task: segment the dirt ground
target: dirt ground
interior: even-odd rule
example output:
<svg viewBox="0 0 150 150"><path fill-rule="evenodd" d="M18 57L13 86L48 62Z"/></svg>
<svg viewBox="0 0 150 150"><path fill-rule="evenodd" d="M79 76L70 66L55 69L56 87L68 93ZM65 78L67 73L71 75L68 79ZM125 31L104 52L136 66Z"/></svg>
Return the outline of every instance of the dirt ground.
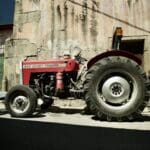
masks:
<svg viewBox="0 0 150 150"><path fill-rule="evenodd" d="M98 127L105 127L123 129L145 130L150 130L150 110L147 106L145 109L142 114L142 118L138 120L135 120L131 122L109 122L97 120L94 115L86 115L81 112L83 112L83 108L86 106L84 101L82 100L60 100L56 99L54 102L53 106L47 110L42 112L36 112L35 115L29 118L17 118L18 119L32 121L44 122L51 123L61 123L75 125L87 126ZM10 115L5 109L3 102L1 100L0 105L0 118L15 119L17 119L16 118L12 118Z"/></svg>

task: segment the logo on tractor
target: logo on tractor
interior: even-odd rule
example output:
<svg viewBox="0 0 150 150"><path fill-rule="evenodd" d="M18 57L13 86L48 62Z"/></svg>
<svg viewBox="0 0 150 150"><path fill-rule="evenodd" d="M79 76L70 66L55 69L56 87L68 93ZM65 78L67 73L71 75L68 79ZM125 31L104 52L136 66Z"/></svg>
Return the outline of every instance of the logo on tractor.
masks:
<svg viewBox="0 0 150 150"><path fill-rule="evenodd" d="M27 64L23 65L23 69L27 69L38 68L49 68L62 67L66 67L66 64L64 63L62 64Z"/></svg>

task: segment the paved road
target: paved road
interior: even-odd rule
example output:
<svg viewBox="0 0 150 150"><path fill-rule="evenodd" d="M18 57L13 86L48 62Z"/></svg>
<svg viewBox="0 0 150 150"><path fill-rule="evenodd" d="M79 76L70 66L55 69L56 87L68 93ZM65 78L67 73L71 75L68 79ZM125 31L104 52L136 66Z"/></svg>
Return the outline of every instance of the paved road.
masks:
<svg viewBox="0 0 150 150"><path fill-rule="evenodd" d="M30 118L21 118L21 120L36 121L41 122L56 123L67 124L84 126L103 127L113 128L124 129L143 130L149 130L150 132L150 111L147 107L142 114L143 116L142 120L138 120L131 122L109 122L96 120L93 115L84 115L81 113L85 105L85 104L83 101L79 100L55 100L54 104L51 109L47 110L46 112L42 112ZM10 116L5 109L4 105L1 101L0 106L0 118L15 119L17 119Z"/></svg>

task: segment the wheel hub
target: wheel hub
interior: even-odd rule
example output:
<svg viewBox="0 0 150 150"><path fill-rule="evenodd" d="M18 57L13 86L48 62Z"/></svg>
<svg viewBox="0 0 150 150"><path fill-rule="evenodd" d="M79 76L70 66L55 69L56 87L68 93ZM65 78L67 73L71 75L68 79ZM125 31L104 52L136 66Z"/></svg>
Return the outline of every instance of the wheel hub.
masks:
<svg viewBox="0 0 150 150"><path fill-rule="evenodd" d="M126 101L129 97L130 91L130 85L126 79L122 77L118 76L113 76L115 77L111 77L107 79L104 83L102 87L102 94L105 99L105 101L116 104L118 104L126 102Z"/></svg>
<svg viewBox="0 0 150 150"><path fill-rule="evenodd" d="M23 96L18 96L13 100L12 104L12 108L15 112L19 113L23 113L28 109L29 105L29 99L27 97Z"/></svg>
<svg viewBox="0 0 150 150"><path fill-rule="evenodd" d="M117 83L112 84L111 87L111 92L114 97L117 97L122 95L124 91L124 90L121 84L116 82Z"/></svg>

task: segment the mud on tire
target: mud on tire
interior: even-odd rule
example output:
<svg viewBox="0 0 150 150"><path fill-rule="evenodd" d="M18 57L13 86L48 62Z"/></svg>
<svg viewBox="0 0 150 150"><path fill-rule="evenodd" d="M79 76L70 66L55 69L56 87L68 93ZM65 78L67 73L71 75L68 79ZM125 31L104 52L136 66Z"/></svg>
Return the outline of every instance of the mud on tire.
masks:
<svg viewBox="0 0 150 150"><path fill-rule="evenodd" d="M125 57L120 56L112 56L103 59L94 64L89 70L86 76L84 87L85 89L85 98L87 105L96 116L101 119L111 121L111 120L115 120L120 121L128 119L131 120L139 116L145 107L147 103L148 99L147 92L147 79L145 74L143 70L140 65L139 65L134 61Z"/></svg>

